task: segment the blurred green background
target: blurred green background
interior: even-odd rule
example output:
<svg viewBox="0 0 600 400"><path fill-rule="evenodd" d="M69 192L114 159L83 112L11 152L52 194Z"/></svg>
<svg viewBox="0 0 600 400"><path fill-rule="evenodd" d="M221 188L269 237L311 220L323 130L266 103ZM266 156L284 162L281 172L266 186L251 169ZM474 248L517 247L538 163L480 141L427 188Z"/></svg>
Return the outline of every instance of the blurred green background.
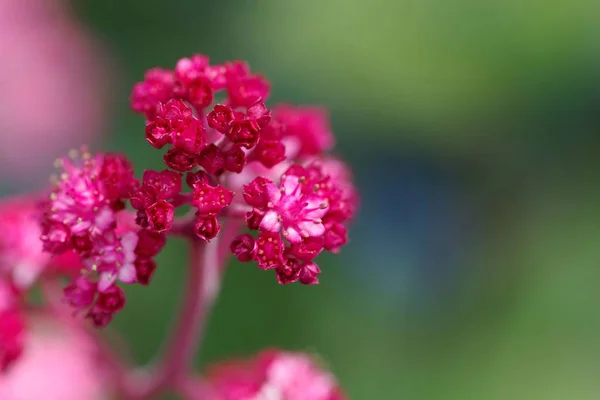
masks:
<svg viewBox="0 0 600 400"><path fill-rule="evenodd" d="M171 67L177 58L198 52L210 55L213 60L247 59L254 70L263 72L273 83L272 103L321 104L330 108L340 154L352 164L362 195L361 212L351 231L351 242L338 257L321 257L322 283L316 287L278 286L273 277L249 264L230 264L198 366L233 356L247 356L269 346L320 353L353 399L478 400L512 399L589 400L600 397L600 232L600 3L589 0L554 1L530 0L428 0L394 1L318 0L162 1L72 1L78 15L112 55L116 80L111 98L111 132L99 147L126 151L140 168L160 168L161 161L143 139L143 119L129 111L128 98L131 86L151 66ZM159 268L150 288L130 287L127 308L115 321L139 362L149 361L167 330L179 298L186 261L182 243L174 243L159 258Z"/></svg>

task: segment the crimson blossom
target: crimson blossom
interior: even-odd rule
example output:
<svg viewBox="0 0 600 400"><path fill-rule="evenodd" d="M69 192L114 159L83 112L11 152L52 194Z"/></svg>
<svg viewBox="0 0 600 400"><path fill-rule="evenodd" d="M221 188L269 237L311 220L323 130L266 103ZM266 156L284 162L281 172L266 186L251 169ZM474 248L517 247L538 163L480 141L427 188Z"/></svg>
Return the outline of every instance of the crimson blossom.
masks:
<svg viewBox="0 0 600 400"><path fill-rule="evenodd" d="M271 84L241 61L212 64L204 55L180 59L173 69L155 68L148 71L141 82L132 87L131 108L145 117L145 142L163 154L164 169L144 171L140 179L135 177L132 164L123 154L92 153L83 147L56 161L57 174L50 192L39 205L38 241L33 239L36 256L16 260L13 254L22 248L18 242L3 249L0 260L8 260L18 284L32 282L40 273L39 264L71 257L77 260L76 268L68 270L72 280L64 289L64 300L76 315L89 319L95 327L105 327L126 304L124 285L149 285L157 265L155 259L172 235L188 239L191 255L186 292L180 316L163 356L150 371L126 373L118 361L120 392L124 398L147 398L184 384L188 366L198 344L230 253L243 262L254 262L261 270L273 270L278 283L318 284L321 271L315 260L324 251L336 253L348 242L347 225L356 212L358 197L347 165L329 153L335 143L326 112L320 108L277 105L272 109L267 106ZM281 352L261 356L253 368L262 371L257 393L247 399L338 400L343 398L332 377L318 370L305 355ZM0 348L0 360L14 361L20 352L19 332L23 330L12 303L7 301L0 322L10 334L9 345ZM177 212L180 207L191 210L184 215ZM225 399L243 399L232 395L220 395ZM19 290L12 283L9 290Z"/></svg>

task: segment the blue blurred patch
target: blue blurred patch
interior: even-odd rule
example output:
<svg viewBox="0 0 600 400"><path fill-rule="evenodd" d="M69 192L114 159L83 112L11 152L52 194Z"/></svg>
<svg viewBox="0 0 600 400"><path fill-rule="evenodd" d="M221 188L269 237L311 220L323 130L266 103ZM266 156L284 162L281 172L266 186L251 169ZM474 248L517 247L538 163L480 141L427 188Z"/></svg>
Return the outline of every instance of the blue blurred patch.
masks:
<svg viewBox="0 0 600 400"><path fill-rule="evenodd" d="M352 270L356 279L373 291L372 295L389 304L408 304L409 311L421 312L425 309L437 309L453 299L465 271L465 258L473 232L476 211L469 200L468 190L454 166L426 156L389 154L378 152L371 157L362 155L356 173L356 178L361 194L360 215L351 230L351 243L345 252L348 261L348 270Z"/></svg>

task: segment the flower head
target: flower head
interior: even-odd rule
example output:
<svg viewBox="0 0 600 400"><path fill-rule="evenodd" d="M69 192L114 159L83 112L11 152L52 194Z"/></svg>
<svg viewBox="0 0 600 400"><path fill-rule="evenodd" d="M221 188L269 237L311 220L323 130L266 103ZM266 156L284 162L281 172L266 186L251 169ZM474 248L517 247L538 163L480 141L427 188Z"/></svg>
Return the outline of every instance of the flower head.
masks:
<svg viewBox="0 0 600 400"><path fill-rule="evenodd" d="M43 224L47 228L41 238L46 250L56 255L69 250L79 255L83 262L82 274L64 289L67 302L77 310L82 311L98 326L106 325L115 313L121 310L125 302L124 293L115 282L131 284L141 280L144 284L148 283L149 275L147 270L140 270L139 266L150 261L157 251L148 249L156 246L157 241L147 239L167 229L172 219L172 206L161 198L175 195L170 192L174 178L170 172L145 175L144 183L145 197L136 191L139 186L133 175L130 163L122 156L111 154L98 154L94 156L84 151L81 155L75 154L60 161L63 170L46 206ZM146 210L148 224L155 234L146 233L135 224L133 214L124 210L125 200L131 199L133 204L140 203L142 208L146 206L146 200L150 200ZM138 270L142 275L138 280ZM160 247L165 243L158 241Z"/></svg>
<svg viewBox="0 0 600 400"><path fill-rule="evenodd" d="M271 350L263 352L252 360L230 361L213 367L208 371L209 380L216 395L223 400L343 400L344 397L334 377L329 373L320 369L308 354Z"/></svg>
<svg viewBox="0 0 600 400"><path fill-rule="evenodd" d="M353 187L346 175L342 176L337 169L332 168L326 169L328 161L311 160L307 165L292 165L281 177L279 185L264 177L258 177L243 188L244 202L253 209L246 218L248 229L260 231L256 243L256 251L252 257L261 269L275 269L278 282L284 284L299 281L304 284L316 284L321 270L313 260L325 249L336 253L347 242L345 222L353 216L355 208L355 199ZM239 237L234 242L239 243L231 249L237 254L242 254L242 261L248 258L240 245L248 241ZM332 171L330 176L327 171Z"/></svg>

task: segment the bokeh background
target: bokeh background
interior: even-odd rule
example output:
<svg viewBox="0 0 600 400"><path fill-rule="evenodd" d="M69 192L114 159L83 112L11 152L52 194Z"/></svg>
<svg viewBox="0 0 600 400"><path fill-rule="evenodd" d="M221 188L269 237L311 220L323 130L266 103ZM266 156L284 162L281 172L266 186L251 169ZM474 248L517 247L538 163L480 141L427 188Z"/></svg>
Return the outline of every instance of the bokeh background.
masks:
<svg viewBox="0 0 600 400"><path fill-rule="evenodd" d="M248 264L230 264L197 368L219 359L252 354L267 346L317 352L338 377L352 399L465 400L499 399L594 400L600 398L600 26L600 3L588 0L555 1L541 0L372 0L122 1L2 0L0 8L0 54L0 136L3 140L1 185L4 193L24 191L44 184L51 167L40 162L82 142L91 142L94 148L126 151L140 171L160 167L161 161L143 139L143 119L129 111L129 88L152 66L172 66L177 58L201 51L217 62L243 58L272 80L274 101L326 105L330 110L340 153L353 167L362 197L362 209L351 230L351 242L338 257L321 257L322 283L316 287L278 286L271 275ZM128 308L117 317L115 327L131 346L133 357L141 363L150 360L174 316L184 276L185 254L182 243L172 243L159 258L159 268L150 288L130 287ZM50 66L55 69L55 85L41 85ZM29 93L18 108L14 99L25 90ZM22 112L25 118L9 119Z"/></svg>

